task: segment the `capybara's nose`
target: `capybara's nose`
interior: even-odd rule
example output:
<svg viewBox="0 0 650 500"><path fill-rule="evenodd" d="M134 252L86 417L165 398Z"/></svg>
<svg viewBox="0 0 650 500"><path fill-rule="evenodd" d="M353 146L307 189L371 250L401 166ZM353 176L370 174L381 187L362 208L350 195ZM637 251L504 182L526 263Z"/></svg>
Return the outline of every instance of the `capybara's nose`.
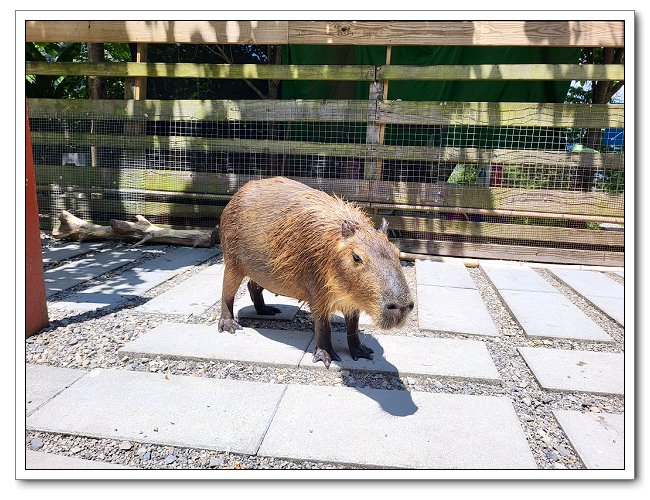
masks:
<svg viewBox="0 0 650 500"><path fill-rule="evenodd" d="M390 311L391 312L397 312L398 310L403 314L407 313L408 311L412 311L414 307L414 305L413 301L410 301L407 305L403 306L401 306L395 303L390 303L386 305L386 310Z"/></svg>

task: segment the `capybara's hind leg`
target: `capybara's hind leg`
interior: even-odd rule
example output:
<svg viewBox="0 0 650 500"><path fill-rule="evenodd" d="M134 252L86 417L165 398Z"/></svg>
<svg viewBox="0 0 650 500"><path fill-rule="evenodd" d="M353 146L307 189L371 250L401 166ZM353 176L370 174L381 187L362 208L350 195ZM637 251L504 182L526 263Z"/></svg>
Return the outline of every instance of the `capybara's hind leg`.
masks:
<svg viewBox="0 0 650 500"><path fill-rule="evenodd" d="M374 352L371 348L361 343L358 333L359 311L354 311L353 313L345 314L344 316L346 325L347 337L347 341L352 359L356 361L359 358L373 359L372 353Z"/></svg>
<svg viewBox="0 0 650 500"><path fill-rule="evenodd" d="M340 361L341 359L333 349L331 341L331 328L328 318L314 318L315 325L316 347L313 358L313 362L323 361L324 365L329 368L331 361Z"/></svg>
<svg viewBox="0 0 650 500"><path fill-rule="evenodd" d="M221 315L218 324L218 331L228 331L233 334L238 329L242 329L234 317L233 309L235 296L245 275L235 266L225 263L222 291L221 310Z"/></svg>
<svg viewBox="0 0 650 500"><path fill-rule="evenodd" d="M250 279L247 286L257 314L262 315L274 315L281 312L281 310L275 307L265 305L264 299L262 294L263 288L257 283Z"/></svg>

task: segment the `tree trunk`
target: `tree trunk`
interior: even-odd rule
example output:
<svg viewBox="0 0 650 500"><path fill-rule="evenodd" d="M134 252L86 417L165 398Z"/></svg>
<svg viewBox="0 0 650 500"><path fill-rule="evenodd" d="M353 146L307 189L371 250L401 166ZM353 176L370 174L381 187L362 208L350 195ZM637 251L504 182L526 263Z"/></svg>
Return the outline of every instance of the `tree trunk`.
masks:
<svg viewBox="0 0 650 500"><path fill-rule="evenodd" d="M105 78L98 76L89 76L88 81L89 95L90 99L101 99L105 98ZM88 43L88 62L95 63L105 62L104 53L104 43Z"/></svg>

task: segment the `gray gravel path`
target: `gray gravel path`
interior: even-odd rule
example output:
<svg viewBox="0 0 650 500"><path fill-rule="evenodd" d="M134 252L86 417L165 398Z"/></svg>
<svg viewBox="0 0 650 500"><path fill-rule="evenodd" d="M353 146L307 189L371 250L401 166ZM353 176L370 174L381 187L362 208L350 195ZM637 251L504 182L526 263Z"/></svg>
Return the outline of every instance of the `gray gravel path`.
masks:
<svg viewBox="0 0 650 500"><path fill-rule="evenodd" d="M115 312L91 312L75 315L51 308L50 315L51 325L38 334L26 339L26 363L86 369L99 367L262 382L361 387L461 394L506 396L511 399L538 467L542 469L581 469L585 467L552 414L553 410L571 410L616 413L624 412L624 397L548 391L541 389L517 351L518 347L540 346L564 349L575 349L623 353L624 329L543 269L535 271L559 290L615 339L614 344L561 339L531 339L527 337L501 301L494 288L480 267L468 270L501 335L493 337L418 331L416 310L401 328L388 332L366 327L366 333L479 340L484 341L504 382L495 383L426 376L399 377L395 375L348 370L334 371L263 366L236 362L199 362L128 356L117 352L120 347L164 322L174 321L211 324L217 330L218 303L204 314L185 316L140 313L134 306L163 292L221 259L218 255L147 292L144 297ZM26 449L153 469L204 469L208 468L291 469L351 468L343 465L239 455L231 453L153 445L142 442L125 442L40 432L26 432ZM243 326L295 330L313 330L313 324L308 314L301 310L292 321L242 320ZM52 297L56 299L98 283L159 254L150 252L133 263ZM411 289L415 292L415 265L404 261L403 268ZM344 335L344 325L334 324L333 335ZM112 242L107 247L118 248L124 243ZM46 236L43 245L57 244ZM170 251L174 246L160 247L160 252ZM244 282L238 294L248 293ZM622 282L623 278L609 272L612 278Z"/></svg>

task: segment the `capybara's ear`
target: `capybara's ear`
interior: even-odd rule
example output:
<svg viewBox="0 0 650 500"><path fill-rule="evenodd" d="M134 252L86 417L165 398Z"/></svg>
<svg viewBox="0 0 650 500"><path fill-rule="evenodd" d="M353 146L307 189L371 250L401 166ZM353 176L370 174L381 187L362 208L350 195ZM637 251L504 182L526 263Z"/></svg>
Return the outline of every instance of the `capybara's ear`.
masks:
<svg viewBox="0 0 650 500"><path fill-rule="evenodd" d="M378 230L383 233L387 235L388 223L385 218L382 218L382 222L380 227Z"/></svg>
<svg viewBox="0 0 650 500"><path fill-rule="evenodd" d="M342 223L341 232L343 237L349 237L353 235L355 231L355 227L353 223L351 221L345 220Z"/></svg>

